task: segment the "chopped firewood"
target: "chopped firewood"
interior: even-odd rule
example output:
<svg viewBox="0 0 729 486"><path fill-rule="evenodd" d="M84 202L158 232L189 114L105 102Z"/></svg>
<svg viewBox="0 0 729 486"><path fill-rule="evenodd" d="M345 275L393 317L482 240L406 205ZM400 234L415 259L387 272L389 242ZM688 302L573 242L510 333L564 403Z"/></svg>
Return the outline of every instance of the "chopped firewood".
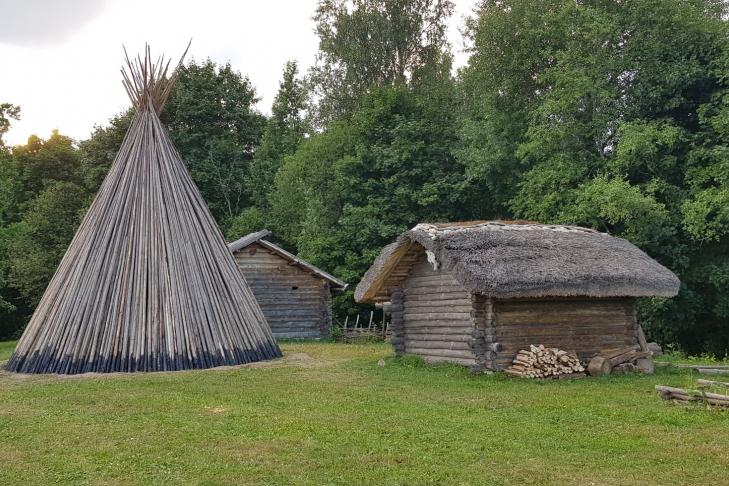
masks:
<svg viewBox="0 0 729 486"><path fill-rule="evenodd" d="M566 376L584 372L584 368L575 354L555 348L547 348L543 345L531 345L528 350L520 350L516 355L510 368L504 371L507 375L528 378L544 378L551 377Z"/></svg>

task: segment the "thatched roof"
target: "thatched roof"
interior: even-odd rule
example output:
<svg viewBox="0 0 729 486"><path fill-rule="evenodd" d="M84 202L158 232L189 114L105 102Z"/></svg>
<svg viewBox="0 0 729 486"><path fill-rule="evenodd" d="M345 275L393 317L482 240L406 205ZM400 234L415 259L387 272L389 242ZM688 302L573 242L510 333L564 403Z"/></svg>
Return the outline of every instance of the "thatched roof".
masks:
<svg viewBox="0 0 729 486"><path fill-rule="evenodd" d="M436 224L420 224L403 234L393 243L385 247L356 288L355 299L359 302L372 302L385 300L393 280L389 276L399 260L413 245L431 253L440 267L451 273L469 291L497 298L525 298L579 296L602 297L676 296L680 282L675 275L628 241L589 229L571 226L525 223L515 224L493 221L487 222Z"/></svg>
<svg viewBox="0 0 729 486"><path fill-rule="evenodd" d="M218 227L158 116L169 96L177 71L169 73L163 59L154 63L148 48L143 57L127 63L124 84L137 112L104 181L54 275L6 368L21 373L57 373L163 371L239 364L282 356L267 322L249 286L242 277Z"/></svg>
<svg viewBox="0 0 729 486"><path fill-rule="evenodd" d="M343 281L324 271L265 239L272 234L269 230L264 229L260 231L249 234L229 244L228 246L232 253L238 252L254 243L258 244L278 255L291 264L297 266L309 274L328 281L332 290L339 291L344 291L348 285Z"/></svg>

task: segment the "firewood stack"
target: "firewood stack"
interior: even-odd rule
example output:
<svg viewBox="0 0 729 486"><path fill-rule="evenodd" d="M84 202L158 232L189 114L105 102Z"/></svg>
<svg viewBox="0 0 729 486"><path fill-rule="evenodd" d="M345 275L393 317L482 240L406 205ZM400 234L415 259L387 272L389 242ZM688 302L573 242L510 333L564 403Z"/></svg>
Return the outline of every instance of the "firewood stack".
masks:
<svg viewBox="0 0 729 486"><path fill-rule="evenodd" d="M547 348L543 345L536 346L531 344L529 350L522 350L518 352L510 368L503 371L508 375L526 378L540 378L555 377L585 372L584 368L575 354L555 348Z"/></svg>

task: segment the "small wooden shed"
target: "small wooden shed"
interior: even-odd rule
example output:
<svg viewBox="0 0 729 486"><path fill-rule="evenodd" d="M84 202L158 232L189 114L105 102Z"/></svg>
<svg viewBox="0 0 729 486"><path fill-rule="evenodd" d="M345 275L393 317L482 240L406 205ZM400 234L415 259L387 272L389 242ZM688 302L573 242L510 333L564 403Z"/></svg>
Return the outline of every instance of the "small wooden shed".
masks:
<svg viewBox="0 0 729 486"><path fill-rule="evenodd" d="M355 298L358 302L386 303L391 310L392 343L396 354L417 354L431 362L446 361L468 366L476 370L496 370L508 367L519 350L536 343L576 352L581 359L590 359L602 349L637 344L636 298L648 296L672 297L678 293L679 281L675 275L628 241L589 229L570 226L492 221L442 224L419 224L383 249L356 289Z"/></svg>
<svg viewBox="0 0 729 486"><path fill-rule="evenodd" d="M271 233L267 229L248 235L228 245L245 279L251 288L276 338L291 338L298 339L319 338L327 335L330 331L332 323L331 302L332 294L346 290L347 284L326 272L297 257L266 239Z"/></svg>

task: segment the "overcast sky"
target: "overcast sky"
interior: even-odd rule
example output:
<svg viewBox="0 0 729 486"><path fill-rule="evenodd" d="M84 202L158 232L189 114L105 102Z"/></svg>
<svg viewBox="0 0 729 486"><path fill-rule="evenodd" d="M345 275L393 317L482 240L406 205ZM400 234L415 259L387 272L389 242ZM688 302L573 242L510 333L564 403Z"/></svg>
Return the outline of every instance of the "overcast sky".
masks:
<svg viewBox="0 0 729 486"><path fill-rule="evenodd" d="M267 114L277 89L284 63L290 59L298 60L302 72L314 62L318 44L311 18L317 4L316 0L44 0L0 0L0 103L7 102L21 106L21 121L13 121L11 130L4 138L8 144L23 144L32 133L46 138L54 128L78 140L87 138L95 124L102 124L129 105L119 72L123 59L122 43L130 53L141 52L145 41L149 42L153 54L163 53L175 59L181 54L189 39L193 38L189 58L203 59L209 57L218 62L230 61L234 68L250 78L261 98L257 108ZM475 0L456 0L456 13L451 20L449 35L459 65L464 63L463 42L459 31L464 16L470 13Z"/></svg>

